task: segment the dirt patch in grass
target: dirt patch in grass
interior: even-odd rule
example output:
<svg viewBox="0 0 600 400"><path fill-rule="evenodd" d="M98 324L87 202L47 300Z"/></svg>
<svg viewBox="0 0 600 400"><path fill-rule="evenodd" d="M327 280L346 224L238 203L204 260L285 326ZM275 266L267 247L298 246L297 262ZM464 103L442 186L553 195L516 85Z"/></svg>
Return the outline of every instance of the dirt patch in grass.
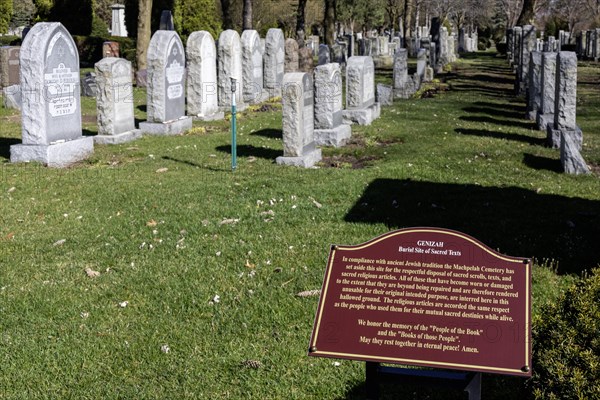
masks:
<svg viewBox="0 0 600 400"><path fill-rule="evenodd" d="M323 157L320 163L322 167L327 168L339 168L356 169L360 169L365 168L373 164L372 163L381 158L373 155L367 155L358 157L353 155L343 154L341 155L335 155L331 156Z"/></svg>
<svg viewBox="0 0 600 400"><path fill-rule="evenodd" d="M256 112L268 112L277 111L278 109L278 107L274 105L266 103L267 104L263 104L252 111Z"/></svg>

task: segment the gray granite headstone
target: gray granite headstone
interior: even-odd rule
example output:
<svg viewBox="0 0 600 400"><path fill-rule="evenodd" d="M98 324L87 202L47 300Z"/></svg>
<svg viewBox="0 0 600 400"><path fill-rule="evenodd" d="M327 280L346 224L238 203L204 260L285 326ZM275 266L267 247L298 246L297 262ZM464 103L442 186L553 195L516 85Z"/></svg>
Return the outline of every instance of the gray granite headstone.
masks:
<svg viewBox="0 0 600 400"><path fill-rule="evenodd" d="M96 99L97 107L98 135L94 137L95 143L110 144L116 144L128 142L141 137L141 131L135 128L133 91L131 62L121 58L108 57L103 59L95 64L97 91Z"/></svg>
<svg viewBox="0 0 600 400"><path fill-rule="evenodd" d="M542 63L540 85L541 90L540 97L540 107L537 118L537 128L543 131L546 131L549 125L553 125L554 121L555 94L556 90L556 66L557 52L544 52L542 55Z"/></svg>
<svg viewBox="0 0 600 400"><path fill-rule="evenodd" d="M427 66L427 59L428 51L422 48L418 50L417 57L417 75L421 78L419 79L424 80Z"/></svg>
<svg viewBox="0 0 600 400"><path fill-rule="evenodd" d="M557 56L556 66L556 86L554 116L554 124L548 126L547 133L548 144L555 148L560 148L561 134L569 134L580 150L582 143L582 132L576 124L577 81L577 55L573 52L559 52Z"/></svg>
<svg viewBox="0 0 600 400"><path fill-rule="evenodd" d="M242 64L242 51L240 37L238 33L234 30L225 30L220 34L217 46L217 66L218 94L219 108L223 111L231 110L232 100L232 87L231 78L235 78L235 97L237 110L241 111L247 107L243 100L243 96L242 85L243 81Z"/></svg>
<svg viewBox="0 0 600 400"><path fill-rule="evenodd" d="M242 53L243 101L252 104L260 103L266 97L263 93L263 57L260 44L260 37L257 31L253 30L245 30L242 34L241 39Z"/></svg>
<svg viewBox="0 0 600 400"><path fill-rule="evenodd" d="M576 142L574 137L566 132L561 132L560 155L561 164L565 173L578 175L581 174L588 174L591 172L580 152L580 146Z"/></svg>
<svg viewBox="0 0 600 400"><path fill-rule="evenodd" d="M224 119L224 113L218 108L217 71L217 55L215 43L211 34L206 31L195 31L188 37L186 50L187 66L187 107L188 115L195 119L207 121Z"/></svg>
<svg viewBox="0 0 600 400"><path fill-rule="evenodd" d="M377 84L377 100L380 105L385 106L389 106L393 105L394 91L392 86L383 84L379 83L381 84Z"/></svg>
<svg viewBox="0 0 600 400"><path fill-rule="evenodd" d="M284 35L281 29L272 28L268 30L265 39L265 49L263 59L263 71L264 75L263 86L269 93L269 97L277 97L281 95L281 89L283 80L285 57Z"/></svg>
<svg viewBox="0 0 600 400"><path fill-rule="evenodd" d="M299 49L298 43L294 38L289 38L285 40L285 65L284 69L285 73L292 72L299 72L299 57L298 53Z"/></svg>
<svg viewBox="0 0 600 400"><path fill-rule="evenodd" d="M523 28L522 33L520 63L520 70L518 74L518 83L517 94L523 95L527 93L529 82L529 69L530 53L534 50L536 41L536 28L532 25L525 25Z"/></svg>
<svg viewBox="0 0 600 400"><path fill-rule="evenodd" d="M16 109L21 110L22 100L21 90L21 86L19 84L6 87L2 88L3 98L3 104L5 108L12 109Z"/></svg>
<svg viewBox="0 0 600 400"><path fill-rule="evenodd" d="M522 26L517 26L513 28L513 59L514 57L513 69L516 74L517 80L519 75L521 60L521 56L522 30ZM518 84L518 80L515 81L515 86L519 85Z"/></svg>
<svg viewBox="0 0 600 400"><path fill-rule="evenodd" d="M318 57L318 65L322 65L330 63L330 57L331 59L329 46L326 44L321 44L320 46L319 44Z"/></svg>
<svg viewBox="0 0 600 400"><path fill-rule="evenodd" d="M343 117L344 123L350 124L355 123L362 125L370 125L373 120L379 118L380 114L380 105L375 100L375 85L374 81L375 69L372 57L362 56L349 57L346 69L346 109L343 113Z"/></svg>
<svg viewBox="0 0 600 400"><path fill-rule="evenodd" d="M8 86L20 84L20 77L19 72L20 68L20 64L19 60L20 56L20 46L4 46L0 48L0 89Z"/></svg>
<svg viewBox="0 0 600 400"><path fill-rule="evenodd" d="M530 120L535 121L541 105L541 79L542 57L542 52L535 51L530 53L529 74L529 80L527 112L527 118Z"/></svg>
<svg viewBox="0 0 600 400"><path fill-rule="evenodd" d="M283 81L282 95L283 131L283 144L284 154L276 159L277 164L290 165L308 168L313 166L317 162L321 160L321 150L317 148L314 139L314 107L313 82L310 74L295 72L285 74Z"/></svg>
<svg viewBox="0 0 600 400"><path fill-rule="evenodd" d="M97 93L96 75L92 72L87 72L81 79L81 94L86 97L96 97Z"/></svg>
<svg viewBox="0 0 600 400"><path fill-rule="evenodd" d="M298 52L299 58L299 71L304 72L313 73L314 63L312 50L308 47L301 47Z"/></svg>
<svg viewBox="0 0 600 400"><path fill-rule="evenodd" d="M337 147L342 146L347 142L351 135L351 129L350 125L343 124L342 117L343 108L342 105L342 78L340 65L336 63L330 63L316 67L314 73L314 111L315 141L320 145Z"/></svg>
<svg viewBox="0 0 600 400"><path fill-rule="evenodd" d="M159 30L154 33L149 45L147 59L148 66L147 109L147 122L140 123L140 128L144 134L163 135L179 135L192 127L192 117L185 117L185 91L186 87L185 76L185 66L186 62L184 48L179 36L175 31Z"/></svg>
<svg viewBox="0 0 600 400"><path fill-rule="evenodd" d="M88 157L93 151L93 137L82 137L81 108L79 82L79 56L72 37L62 24L42 22L37 24L31 29L23 42L20 53L22 104L22 144L10 146L11 162L21 162L36 161L52 167L63 167Z"/></svg>

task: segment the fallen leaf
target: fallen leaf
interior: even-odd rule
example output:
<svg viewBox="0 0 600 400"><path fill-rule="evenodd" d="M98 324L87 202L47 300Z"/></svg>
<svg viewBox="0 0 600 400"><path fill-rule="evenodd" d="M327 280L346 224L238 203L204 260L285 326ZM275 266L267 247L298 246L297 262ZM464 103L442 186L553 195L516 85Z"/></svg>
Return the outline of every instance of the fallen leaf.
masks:
<svg viewBox="0 0 600 400"><path fill-rule="evenodd" d="M8 193L11 193L15 191L16 189L16 187L12 187L8 189Z"/></svg>
<svg viewBox="0 0 600 400"><path fill-rule="evenodd" d="M247 162L254 162L256 161L256 157L252 156L250 156L249 158L248 156Z"/></svg>
<svg viewBox="0 0 600 400"><path fill-rule="evenodd" d="M146 224L146 226L150 227L154 227L158 224L157 223L156 221L152 219L153 220L148 221Z"/></svg>
<svg viewBox="0 0 600 400"><path fill-rule="evenodd" d="M304 297L302 298L308 297L312 297L319 296L321 292L319 289L317 289L313 290L303 291L296 294L297 297Z"/></svg>
<svg viewBox="0 0 600 400"><path fill-rule="evenodd" d="M261 368L263 365L260 361L256 360L245 360L241 362L241 365L244 367L256 369Z"/></svg>
<svg viewBox="0 0 600 400"><path fill-rule="evenodd" d="M235 224L240 221L238 220L240 219L236 219L230 218L229 219L225 219L220 222L219 225L222 226L222 225Z"/></svg>
<svg viewBox="0 0 600 400"><path fill-rule="evenodd" d="M129 302L127 301L122 301L124 302L120 302L119 305L122 308L126 308L128 306Z"/></svg>
<svg viewBox="0 0 600 400"><path fill-rule="evenodd" d="M256 266L256 265L249 262L249 260L246 260L245 267L250 268L255 268Z"/></svg>
<svg viewBox="0 0 600 400"><path fill-rule="evenodd" d="M62 246L66 241L66 239L61 239L59 240L54 243L53 242L53 246Z"/></svg>
<svg viewBox="0 0 600 400"><path fill-rule="evenodd" d="M267 216L275 216L275 212L272 210L267 210L269 211L264 211L259 214L264 217Z"/></svg>
<svg viewBox="0 0 600 400"><path fill-rule="evenodd" d="M165 344L161 346L161 352L166 353L164 354L168 354L170 352L170 348L169 345Z"/></svg>
<svg viewBox="0 0 600 400"><path fill-rule="evenodd" d="M163 173L168 171L168 168L160 168L155 171L157 173Z"/></svg>
<svg viewBox="0 0 600 400"><path fill-rule="evenodd" d="M89 267L85 269L85 271L88 277L92 278L96 278L96 277L100 276L100 272L93 270Z"/></svg>

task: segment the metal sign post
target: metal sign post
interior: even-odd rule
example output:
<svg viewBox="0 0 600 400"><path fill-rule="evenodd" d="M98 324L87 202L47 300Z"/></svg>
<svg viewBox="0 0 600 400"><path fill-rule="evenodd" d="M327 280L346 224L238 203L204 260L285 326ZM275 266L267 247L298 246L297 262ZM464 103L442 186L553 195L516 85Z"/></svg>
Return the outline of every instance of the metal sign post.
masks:
<svg viewBox="0 0 600 400"><path fill-rule="evenodd" d="M235 171L237 167L237 154L236 131L236 98L235 94L236 90L236 78L230 77L231 82L232 102L232 106L231 129L231 143L232 165L232 171Z"/></svg>

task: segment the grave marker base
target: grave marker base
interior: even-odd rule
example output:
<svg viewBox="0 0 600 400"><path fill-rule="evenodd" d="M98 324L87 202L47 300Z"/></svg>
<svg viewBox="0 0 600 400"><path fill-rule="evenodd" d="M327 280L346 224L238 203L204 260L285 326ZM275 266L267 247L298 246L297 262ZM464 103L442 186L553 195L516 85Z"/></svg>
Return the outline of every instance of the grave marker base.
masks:
<svg viewBox="0 0 600 400"><path fill-rule="evenodd" d="M318 162L322 159L321 149L314 149L302 156L296 157L289 157L281 156L276 158L276 163L280 165L288 165L301 167L305 168L309 168L314 166Z"/></svg>
<svg viewBox="0 0 600 400"><path fill-rule="evenodd" d="M370 125L374 119L379 118L380 114L380 103L375 103L370 106L366 108L362 109L354 110L347 109L343 111L343 123L348 124L356 123L360 125Z"/></svg>
<svg viewBox="0 0 600 400"><path fill-rule="evenodd" d="M12 163L25 162L38 162L49 167L62 168L67 167L74 163L85 159L93 153L93 149L94 141L93 137L82 137L77 139L48 145L22 144L14 145L10 147L10 159Z"/></svg>
<svg viewBox="0 0 600 400"><path fill-rule="evenodd" d="M137 139L141 137L142 133L140 129L135 129L133 130L114 135L98 135L94 136L94 142L97 144L117 144L126 143Z"/></svg>
<svg viewBox="0 0 600 400"><path fill-rule="evenodd" d="M192 116L194 121L210 121L223 120L224 118L224 112L222 111L218 111L214 113L209 115L196 115Z"/></svg>
<svg viewBox="0 0 600 400"><path fill-rule="evenodd" d="M451 372L409 369L394 367L385 367L375 362L366 362L366 381L367 399L372 400L379 400L379 385L384 382L393 383L404 383L429 387L436 387L460 390L467 392L470 400L481 400L481 373L471 372Z"/></svg>
<svg viewBox="0 0 600 400"><path fill-rule="evenodd" d="M547 131L549 126L552 126L554 122L554 114L544 114L538 113L536 122L537 126L540 131Z"/></svg>
<svg viewBox="0 0 600 400"><path fill-rule="evenodd" d="M181 117L180 119L163 123L145 122L140 123L139 127L142 133L152 135L179 135L192 128L192 117Z"/></svg>
<svg viewBox="0 0 600 400"><path fill-rule="evenodd" d="M547 144L553 148L560 149L561 145L561 134L568 134L573 140L576 145L578 150L581 151L582 143L582 130L578 127L574 130L567 130L555 129L553 124L549 124L547 128Z"/></svg>
<svg viewBox="0 0 600 400"><path fill-rule="evenodd" d="M343 124L331 129L314 129L315 142L321 146L326 146L341 147L347 143L351 136L351 129L350 125Z"/></svg>

